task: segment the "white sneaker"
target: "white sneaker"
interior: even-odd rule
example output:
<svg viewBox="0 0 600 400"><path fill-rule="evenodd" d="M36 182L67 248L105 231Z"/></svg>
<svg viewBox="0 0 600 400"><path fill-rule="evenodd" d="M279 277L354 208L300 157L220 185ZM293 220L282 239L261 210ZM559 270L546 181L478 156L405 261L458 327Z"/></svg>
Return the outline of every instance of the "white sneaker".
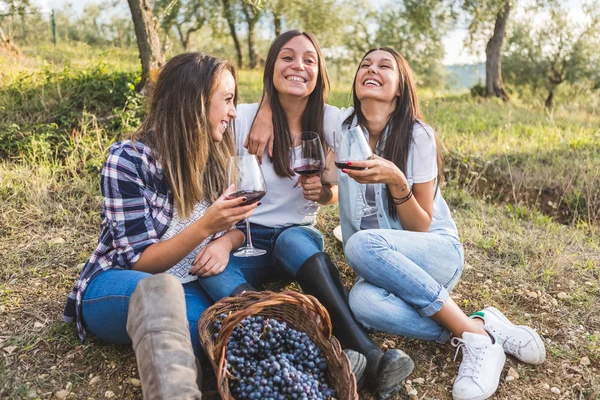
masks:
<svg viewBox="0 0 600 400"><path fill-rule="evenodd" d="M523 325L516 326L509 321L504 314L494 307L488 307L471 315L471 318L478 318L483 320L487 329L492 332L502 346L506 353L512 355L523 362L537 365L544 362L546 355L545 347L541 338L534 329Z"/></svg>
<svg viewBox="0 0 600 400"><path fill-rule="evenodd" d="M457 347L455 358L461 348L463 354L459 371L454 383L452 392L454 400L483 400L488 398L494 394L498 387L501 374L506 358L502 347L496 340L493 344L491 337L473 333L465 332L462 338L456 337L452 339L452 345Z"/></svg>

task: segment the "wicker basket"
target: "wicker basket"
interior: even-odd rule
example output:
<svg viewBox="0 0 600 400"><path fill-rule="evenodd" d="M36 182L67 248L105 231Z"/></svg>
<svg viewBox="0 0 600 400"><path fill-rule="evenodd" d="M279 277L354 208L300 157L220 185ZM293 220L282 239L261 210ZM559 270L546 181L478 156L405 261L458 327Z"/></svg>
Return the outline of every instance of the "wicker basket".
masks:
<svg viewBox="0 0 600 400"><path fill-rule="evenodd" d="M336 391L338 400L358 400L356 382L349 361L343 352L337 339L331 335L331 322L327 311L314 297L291 291L277 293L268 291L262 292L247 292L235 297L225 298L214 304L203 313L198 324L199 337L202 345L209 358L216 375L217 383L217 388L222 400L234 400L228 385L227 363L226 358L226 345L235 327L245 318L252 315L259 315L276 319L299 331L305 332L322 352L328 366L327 371L327 380ZM213 340L213 335L217 332L212 324L222 312L229 315L222 321L222 327L217 337Z"/></svg>

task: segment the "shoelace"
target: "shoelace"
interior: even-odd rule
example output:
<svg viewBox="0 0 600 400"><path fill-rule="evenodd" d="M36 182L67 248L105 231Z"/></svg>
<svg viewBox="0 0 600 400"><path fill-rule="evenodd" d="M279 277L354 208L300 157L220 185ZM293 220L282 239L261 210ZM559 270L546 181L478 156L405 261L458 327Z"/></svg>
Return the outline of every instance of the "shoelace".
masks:
<svg viewBox="0 0 600 400"><path fill-rule="evenodd" d="M458 355L459 350L462 349L463 353L462 361L459 370L459 375L467 377L476 377L479 367L478 363L477 365L478 360L482 359L481 348L474 347L464 342L462 338L455 337L451 339L451 343L456 349L454 360L455 362ZM471 373L467 373L470 369Z"/></svg>
<svg viewBox="0 0 600 400"><path fill-rule="evenodd" d="M507 336L504 340L502 346L506 353L507 352L508 352L512 354L518 354L520 349L521 348L520 343L516 338L511 336Z"/></svg>

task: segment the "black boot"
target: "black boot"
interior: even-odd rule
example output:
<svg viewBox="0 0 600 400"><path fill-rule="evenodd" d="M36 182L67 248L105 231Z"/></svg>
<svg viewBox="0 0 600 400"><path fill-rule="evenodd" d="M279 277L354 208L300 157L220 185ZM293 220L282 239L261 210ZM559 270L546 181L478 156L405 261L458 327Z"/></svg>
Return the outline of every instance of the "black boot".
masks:
<svg viewBox="0 0 600 400"><path fill-rule="evenodd" d="M229 297L234 297L247 291L257 291L251 284L247 283L243 283L235 288L231 293Z"/></svg>
<svg viewBox="0 0 600 400"><path fill-rule="evenodd" d="M326 253L320 252L310 257L298 270L296 277L304 292L316 297L328 311L332 322L333 332L341 343L343 347L355 350L365 355L367 359L367 365L365 373L365 383L369 386L379 399L388 398L400 389L400 384L413 370L414 364L410 357L400 350L396 349L390 350L384 354L355 319L348 305L346 292L337 269Z"/></svg>

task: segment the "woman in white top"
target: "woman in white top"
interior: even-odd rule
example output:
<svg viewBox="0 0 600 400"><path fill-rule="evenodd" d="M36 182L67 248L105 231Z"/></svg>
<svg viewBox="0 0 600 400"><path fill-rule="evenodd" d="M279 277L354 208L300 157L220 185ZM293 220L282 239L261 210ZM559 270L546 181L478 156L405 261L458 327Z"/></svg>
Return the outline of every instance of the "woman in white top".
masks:
<svg viewBox="0 0 600 400"><path fill-rule="evenodd" d="M366 356L353 358L356 353L350 353L354 372L361 371L358 362L366 360L365 381L380 398L385 398L399 389L399 384L413 370L412 360L398 349L383 353L355 320L348 306L346 295L337 269L323 249L323 236L314 227L315 218L298 214L297 207L310 199L326 205L337 200L336 189L318 176L298 178L290 168L289 154L293 136L303 131L316 131L323 141L323 126L326 113L325 99L329 84L324 59L314 35L299 31L289 31L278 36L271 45L266 61L264 76L264 92L272 113L272 123L274 128L273 155L261 154L263 170L267 185L267 193L251 218L251 233L254 246L268 251L264 256L241 258L232 256L225 270L218 275L200 278L199 283L214 301L258 287L265 281L283 275L291 276L299 282L304 291L317 297L330 313L335 334L344 346ZM239 106L236 121L237 148L240 153L245 152L243 145L254 121L258 108L257 104ZM217 241L205 247L204 252L222 252Z"/></svg>

